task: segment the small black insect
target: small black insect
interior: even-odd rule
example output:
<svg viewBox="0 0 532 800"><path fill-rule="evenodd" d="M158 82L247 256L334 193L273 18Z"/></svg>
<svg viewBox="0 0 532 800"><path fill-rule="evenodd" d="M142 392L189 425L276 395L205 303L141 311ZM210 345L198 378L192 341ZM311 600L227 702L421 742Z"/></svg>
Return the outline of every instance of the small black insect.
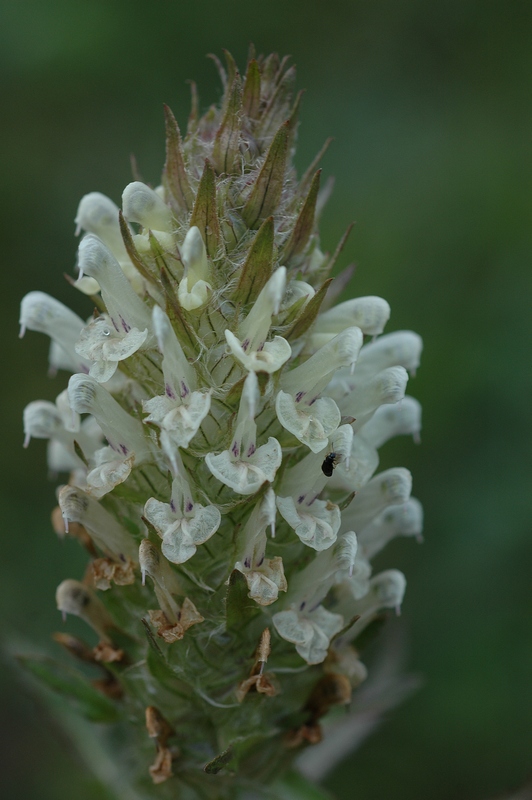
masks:
<svg viewBox="0 0 532 800"><path fill-rule="evenodd" d="M339 458L338 454L334 452L329 452L326 456L321 466L321 470L325 476L330 477L332 476L334 468L338 465Z"/></svg>

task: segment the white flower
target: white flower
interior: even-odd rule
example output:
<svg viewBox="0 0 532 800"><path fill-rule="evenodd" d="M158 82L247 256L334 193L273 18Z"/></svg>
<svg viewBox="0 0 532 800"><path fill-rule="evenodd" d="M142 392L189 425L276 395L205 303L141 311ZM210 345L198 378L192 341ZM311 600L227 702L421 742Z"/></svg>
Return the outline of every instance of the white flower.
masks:
<svg viewBox="0 0 532 800"><path fill-rule="evenodd" d="M254 419L259 398L258 381L255 372L250 372L245 380L236 422L236 428L230 448L218 454L208 453L205 457L205 461L211 472L216 478L239 494L246 495L254 494L267 481L272 483L282 460L282 450L278 440L269 436L267 443L256 447L256 425Z"/></svg>
<svg viewBox="0 0 532 800"><path fill-rule="evenodd" d="M279 591L286 592L287 584L284 574L282 558L277 556L270 559L265 557L266 546L267 542L266 531L270 527L273 536L275 528L276 505L274 492L269 488L263 499L256 504L240 536L238 545L239 559L235 564L235 569L239 570L245 577L249 588L249 597L253 599L260 605L269 605L277 600Z"/></svg>
<svg viewBox="0 0 532 800"><path fill-rule="evenodd" d="M281 425L316 454L325 448L329 437L339 426L341 419L341 413L335 401L330 397L319 397L336 371L342 367L348 366L353 370L362 342L362 333L358 327L349 327L329 341L301 365L281 376L281 388L276 399L276 412Z"/></svg>
<svg viewBox="0 0 532 800"><path fill-rule="evenodd" d="M87 490L93 496L99 498L110 492L117 486L127 480L135 464L135 454L128 455L117 453L111 446L101 448L95 452L90 462L91 467L86 476Z"/></svg>
<svg viewBox="0 0 532 800"><path fill-rule="evenodd" d="M95 499L77 487L68 485L59 489L58 500L65 522L65 527L68 532L68 522L77 522L84 526L97 546L107 554L123 560L125 556L137 562L137 546L133 538L119 522Z"/></svg>
<svg viewBox="0 0 532 800"><path fill-rule="evenodd" d="M394 609L399 614L406 587L406 579L401 571L391 569L381 572L372 578L367 585L367 590L363 596L356 600L349 592L349 581L345 582L346 590L341 596L341 600L338 607L347 618L351 619L355 616L359 617L347 632L341 636L343 642L349 642L356 638L362 631L375 617L378 613L386 609Z"/></svg>
<svg viewBox="0 0 532 800"><path fill-rule="evenodd" d="M169 561L178 564L186 562L195 554L197 547L205 542L217 531L221 521L220 511L213 505L204 506L194 501L188 482L184 477L184 469L180 463L180 469L173 481L171 498L170 503L164 503L152 498L147 501L144 511L145 517L154 527L162 540L161 551Z"/></svg>
<svg viewBox="0 0 532 800"><path fill-rule="evenodd" d="M315 400L312 405L304 403L298 404L298 400L291 395L281 390L276 396L276 412L281 425L315 453L321 452L327 445L328 440L331 435L338 427L341 421L341 413L333 398L323 397Z"/></svg>
<svg viewBox="0 0 532 800"><path fill-rule="evenodd" d="M160 231L171 231L173 227L173 220L171 210L157 193L145 184L139 181L134 181L126 186L122 195L122 204L124 216L128 221L138 223L148 229Z"/></svg>
<svg viewBox="0 0 532 800"><path fill-rule="evenodd" d="M273 373L280 369L286 361L290 358L291 352L291 348L288 342L283 338L279 336L275 336L271 341L264 342L255 350L251 350L250 345L245 342L242 344L236 336L230 331L226 329L225 334L226 340L232 354L242 365L247 371ZM249 353L245 350L250 347Z"/></svg>
<svg viewBox="0 0 532 800"><path fill-rule="evenodd" d="M395 536L414 536L419 539L423 528L423 511L420 502L416 499L411 497L408 501L400 505L393 505L388 507L363 528L359 531L359 544L366 558L371 559Z"/></svg>
<svg viewBox="0 0 532 800"><path fill-rule="evenodd" d="M280 304L284 294L286 283L286 267L279 267L272 275L261 291L258 297L243 323L239 326L238 337L229 330L225 331L226 340L232 354L248 371L273 373L280 369L291 356L291 347L285 339L277 335L271 341L267 341L268 332L271 326L272 316L279 312Z"/></svg>
<svg viewBox="0 0 532 800"><path fill-rule="evenodd" d="M212 286L210 282L210 268L206 248L198 226L192 226L187 233L181 248L181 255L185 269L185 274L178 287L178 295L181 306L186 310L190 311L200 308L206 304L212 295Z"/></svg>
<svg viewBox="0 0 532 800"><path fill-rule="evenodd" d="M243 562L236 562L235 568L244 574L249 588L249 597L254 600L260 605L266 606L272 604L277 600L279 591L287 591L287 583L284 574L283 563L281 557L275 557L271 559L264 558L261 562L248 569Z"/></svg>
<svg viewBox="0 0 532 800"><path fill-rule="evenodd" d="M177 470L175 456L177 447L187 447L198 431L201 424L210 411L211 397L209 391L196 391L196 377L193 369L188 362L166 315L159 307L155 306L153 312L153 326L163 358L162 366L165 385L165 394L156 396L143 402L143 410L149 414L144 421L148 423L153 423L161 429L161 445L172 466L173 472Z"/></svg>
<svg viewBox="0 0 532 800"><path fill-rule="evenodd" d="M331 639L342 629L344 621L342 616L328 611L321 605L309 613L299 612L294 609L290 609L274 614L272 620L279 635L287 641L294 643L298 654L309 664L319 664L326 658Z"/></svg>
<svg viewBox="0 0 532 800"><path fill-rule="evenodd" d="M390 316L391 311L388 303L383 298L372 296L350 299L320 314L312 332L310 340L312 346L320 346L335 335L349 327L354 326L359 327L364 334L374 336L381 334Z"/></svg>
<svg viewBox="0 0 532 800"><path fill-rule="evenodd" d="M75 218L77 236L82 231L95 234L111 251L121 265L130 261L121 234L119 220L119 208L110 198L100 192L92 192L85 195L80 201Z"/></svg>
<svg viewBox="0 0 532 800"><path fill-rule="evenodd" d="M329 548L336 540L341 521L341 515L339 507L330 501L315 500L309 505L299 502L291 497L277 497L277 507L281 515L303 543L316 550L323 550Z"/></svg>
<svg viewBox="0 0 532 800"><path fill-rule="evenodd" d="M403 468L392 468L376 475L363 487L342 515L342 529L347 530L360 530L371 521L387 507L407 502L410 496L412 485L412 477L410 472Z"/></svg>
<svg viewBox="0 0 532 800"><path fill-rule="evenodd" d="M83 330L75 347L76 352L86 360L94 362L90 368L89 374L101 383L105 383L115 374L119 361L125 360L139 350L144 344L148 336L148 328L140 331L136 328L129 329L127 333L115 329L111 320L106 314L91 321Z"/></svg>
<svg viewBox="0 0 532 800"><path fill-rule="evenodd" d="M27 329L44 333L50 337L52 341L50 353L50 365L52 370L67 369L71 371L88 372L90 364L76 353L75 346L81 332L85 324L83 320L61 303L43 292L34 291L27 294L21 302L20 317L20 337L23 337Z"/></svg>
<svg viewBox="0 0 532 800"><path fill-rule="evenodd" d="M78 250L78 264L80 276L88 275L96 280L101 288L102 297L105 303L108 315L116 331L126 334L133 328L143 332L146 328L151 333L151 317L148 307L135 292L116 259L112 253L98 237L93 234L87 234L80 242Z"/></svg>

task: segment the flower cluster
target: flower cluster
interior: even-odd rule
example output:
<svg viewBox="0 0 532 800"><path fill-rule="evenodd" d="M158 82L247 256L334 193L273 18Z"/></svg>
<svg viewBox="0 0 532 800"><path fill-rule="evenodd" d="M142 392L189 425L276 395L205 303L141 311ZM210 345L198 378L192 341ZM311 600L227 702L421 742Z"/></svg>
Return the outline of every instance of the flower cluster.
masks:
<svg viewBox="0 0 532 800"><path fill-rule="evenodd" d="M112 675L113 701L125 718L144 724L143 707L158 748L151 774L156 783L198 768L215 773L230 763L247 775L256 769L258 741L273 767L283 748L317 740L321 712L309 700L318 681L331 674L353 687L366 675L356 650L359 634L387 609L400 609L406 578L395 569L373 574L370 560L395 536L420 536L422 507L411 495L411 473L400 467L378 473L378 448L394 435L419 435L421 420L419 402L405 395L408 379L420 363L421 339L410 330L383 334L391 310L381 297L361 297L334 304L350 276L349 268L330 284L336 257L321 251L317 223L323 196L316 161L298 182L292 162L300 97L292 101L293 70L275 56L250 58L243 79L229 54L226 67L219 66L225 89L221 103L199 118L195 100L184 140L170 110L166 108L166 162L161 185L153 188L135 179L123 192L121 206L96 191L82 197L75 220L80 234L76 286L98 311L86 321L45 293L33 291L22 300L21 328L50 336L50 369L73 373L55 403L34 401L24 411L25 447L33 437L47 439L49 468L65 475L53 521L58 533L75 535L92 555L83 581L67 579L56 589L59 610L82 617L98 635L93 657ZM173 751L166 740L187 730Z"/></svg>

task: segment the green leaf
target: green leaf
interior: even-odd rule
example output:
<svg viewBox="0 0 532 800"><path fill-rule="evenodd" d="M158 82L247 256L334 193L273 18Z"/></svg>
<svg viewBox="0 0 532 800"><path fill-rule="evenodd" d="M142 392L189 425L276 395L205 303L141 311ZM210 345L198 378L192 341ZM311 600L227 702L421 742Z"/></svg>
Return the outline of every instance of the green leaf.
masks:
<svg viewBox="0 0 532 800"><path fill-rule="evenodd" d="M168 663L155 638L146 620L142 619L149 645L146 661L148 669L157 682L168 691L176 695L189 702L195 697L190 687L180 679L172 668Z"/></svg>
<svg viewBox="0 0 532 800"><path fill-rule="evenodd" d="M164 250L156 237L151 230L148 233L148 237L150 246L158 272L161 273L165 270L177 283L178 277L175 266L170 267L169 262L174 261L182 270L182 265L178 256Z"/></svg>
<svg viewBox="0 0 532 800"><path fill-rule="evenodd" d="M233 756L232 746L229 746L228 748L205 765L203 769L205 773L214 775L219 773L231 760Z"/></svg>
<svg viewBox="0 0 532 800"><path fill-rule="evenodd" d="M223 52L225 56L227 68L227 90L232 90L233 84L238 73L237 65L234 58L231 53L227 50L223 48ZM226 94L225 101L223 105L223 111L225 112L227 105L230 101L230 94Z"/></svg>
<svg viewBox="0 0 532 800"><path fill-rule="evenodd" d="M216 190L216 180L215 173L210 161L206 158L204 169L200 180L189 227L198 226L205 244L208 255L211 259L215 257L222 244L222 239L217 211Z"/></svg>
<svg viewBox="0 0 532 800"><path fill-rule="evenodd" d="M279 82L266 107L262 115L260 127L260 132L261 136L266 137L274 131L288 115L296 77L296 71L294 65L288 69Z"/></svg>
<svg viewBox="0 0 532 800"><path fill-rule="evenodd" d="M164 105L166 133L166 160L163 172L162 183L168 194L168 200L173 211L177 214L190 211L193 203L193 195L186 172L183 155L181 134L176 119L168 106Z"/></svg>
<svg viewBox="0 0 532 800"><path fill-rule="evenodd" d="M79 443L78 443L75 439L73 444L75 452L79 459L83 462L86 467L89 467L89 463L87 458L84 453Z"/></svg>
<svg viewBox="0 0 532 800"><path fill-rule="evenodd" d="M197 351L201 348L201 344L193 327L189 322L174 290L174 287L166 270L162 268L161 273L161 279L166 298L166 306L165 310L171 322L177 336L188 355L195 356Z"/></svg>
<svg viewBox="0 0 532 800"><path fill-rule="evenodd" d="M232 84L226 110L221 124L216 134L212 155L213 164L219 174L224 173L228 175L233 172L237 155L239 151L242 108L242 86L240 76L237 71Z"/></svg>
<svg viewBox="0 0 532 800"><path fill-rule="evenodd" d="M315 321L317 317L332 279L327 279L303 309L302 313L290 329L285 334L285 338L289 339L296 339L303 335Z"/></svg>
<svg viewBox="0 0 532 800"><path fill-rule="evenodd" d="M278 74L280 66L280 61L278 53L271 53L264 60L262 70L262 79L264 94L269 95L275 85L276 78Z"/></svg>
<svg viewBox="0 0 532 800"><path fill-rule="evenodd" d="M333 255L329 260L325 266L319 271L324 274L328 275L334 266L345 245L353 227L355 223L353 221L348 227L343 236L338 244L336 249Z"/></svg>
<svg viewBox="0 0 532 800"><path fill-rule="evenodd" d="M290 122L288 121L281 125L271 144L262 167L242 211L242 216L249 228L256 228L262 220L274 213L281 198L284 182L288 151L288 142L290 130Z"/></svg>
<svg viewBox="0 0 532 800"><path fill-rule="evenodd" d="M239 281L234 294L234 300L243 305L254 301L272 274L273 266L274 242L274 228L273 217L269 216L264 222L255 235L240 275Z"/></svg>
<svg viewBox="0 0 532 800"><path fill-rule="evenodd" d="M235 633L240 632L244 628L260 614L259 608L255 602L248 597L249 589L246 580L242 573L235 569L230 576L226 599L226 620L227 630Z"/></svg>
<svg viewBox="0 0 532 800"><path fill-rule="evenodd" d="M296 134L299 122L299 112L302 99L304 94L304 90L301 90L298 94L290 113L288 121L290 126L289 131L288 148L290 153L295 146Z"/></svg>
<svg viewBox="0 0 532 800"><path fill-rule="evenodd" d="M191 96L191 108L187 123L187 137L193 136L197 130L199 118L199 101L196 82L191 80L190 82Z"/></svg>
<svg viewBox="0 0 532 800"><path fill-rule="evenodd" d="M342 501L338 503L338 506L340 510L341 511L345 510L351 503L355 496L357 492L353 491L347 495ZM342 424L344 424L343 421Z"/></svg>
<svg viewBox="0 0 532 800"><path fill-rule="evenodd" d="M35 677L43 684L54 691L73 700L80 713L91 721L111 723L117 721L120 716L119 711L112 701L97 691L80 672L57 662L46 656L17 656L18 663Z"/></svg>
<svg viewBox="0 0 532 800"><path fill-rule="evenodd" d="M243 92L243 98L242 102L244 114L253 122L257 120L259 112L261 91L261 78L260 69L258 63L255 59L251 59L248 63Z"/></svg>
<svg viewBox="0 0 532 800"><path fill-rule="evenodd" d="M225 90L228 84L226 71L217 55L213 53L208 53L207 56L215 65L217 70L224 89Z"/></svg>
<svg viewBox="0 0 532 800"><path fill-rule="evenodd" d="M327 139L322 147L305 172L299 184L299 191L302 195L305 193L312 180L318 165L328 149L334 138L331 137Z"/></svg>
<svg viewBox="0 0 532 800"><path fill-rule="evenodd" d="M281 257L281 264L289 263L291 259L303 252L313 231L314 225L316 202L319 190L321 169L315 173L310 188L302 206L291 234L283 249L283 253Z"/></svg>

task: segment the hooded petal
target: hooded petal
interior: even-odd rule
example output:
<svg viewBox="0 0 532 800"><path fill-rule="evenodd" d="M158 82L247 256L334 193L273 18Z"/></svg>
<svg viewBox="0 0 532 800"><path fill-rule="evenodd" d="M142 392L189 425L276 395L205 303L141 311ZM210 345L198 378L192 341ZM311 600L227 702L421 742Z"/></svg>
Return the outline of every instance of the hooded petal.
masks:
<svg viewBox="0 0 532 800"><path fill-rule="evenodd" d="M327 549L335 543L341 522L341 515L339 507L329 501L315 500L310 506L297 504L292 497L277 497L277 506L281 515L294 531L303 543L318 551Z"/></svg>
<svg viewBox="0 0 532 800"><path fill-rule="evenodd" d="M328 439L340 425L341 419L341 414L334 400L328 397L323 397L315 401L312 405L298 404L292 395L281 390L277 393L276 404L277 416L281 425L315 453L322 451L328 445Z"/></svg>
<svg viewBox="0 0 532 800"><path fill-rule="evenodd" d="M282 462L282 449L276 438L270 437L267 443L261 446L251 455L244 460L235 460L228 449L217 455L210 453L205 456L205 461L211 472L216 478L239 494L247 495L254 494L266 481L270 482L274 480L276 472Z"/></svg>

